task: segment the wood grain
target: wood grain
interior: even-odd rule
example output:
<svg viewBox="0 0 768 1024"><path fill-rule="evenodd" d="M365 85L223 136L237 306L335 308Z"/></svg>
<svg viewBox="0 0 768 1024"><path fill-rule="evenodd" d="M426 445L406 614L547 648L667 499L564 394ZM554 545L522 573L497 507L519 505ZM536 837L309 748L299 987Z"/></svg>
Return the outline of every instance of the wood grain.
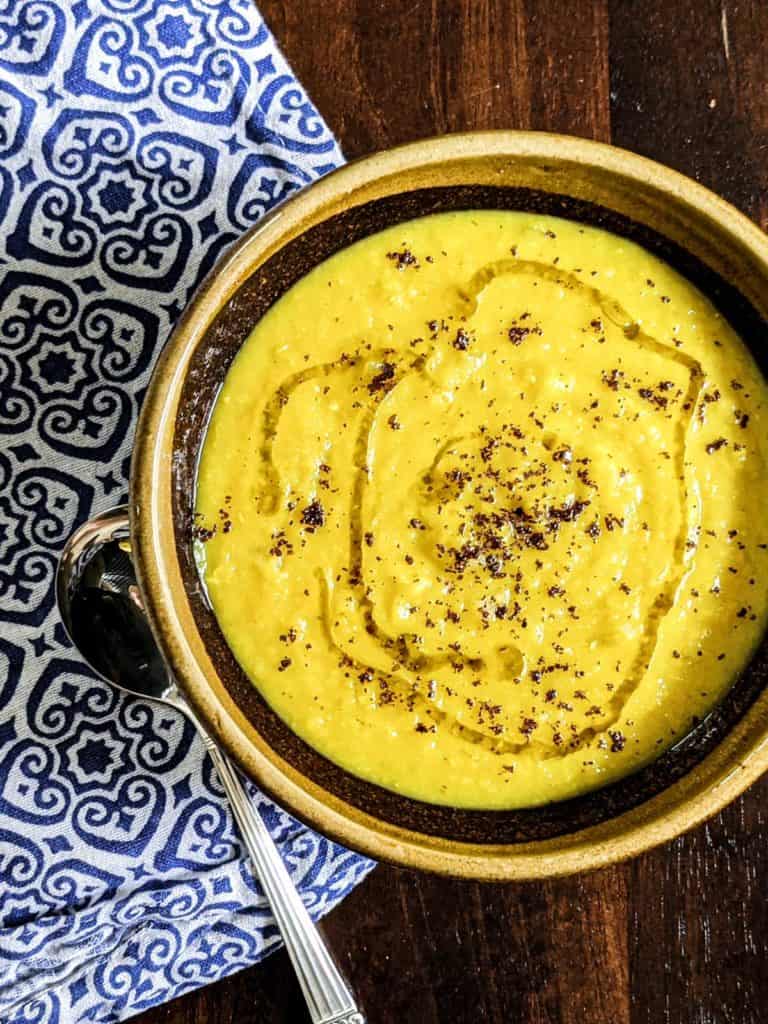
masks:
<svg viewBox="0 0 768 1024"><path fill-rule="evenodd" d="M667 163L719 192L767 228L768 224L768 90L765 83L768 4L761 0L261 0L261 8L292 65L351 157L433 133L508 126L566 132L613 142ZM324 923L326 934L361 998L372 1024L761 1024L768 1019L768 913L766 909L768 779L703 828L635 861L591 875L539 884L484 887L381 867ZM278 1024L300 1024L307 1019L284 952L256 967L136 1019L139 1024Z"/></svg>

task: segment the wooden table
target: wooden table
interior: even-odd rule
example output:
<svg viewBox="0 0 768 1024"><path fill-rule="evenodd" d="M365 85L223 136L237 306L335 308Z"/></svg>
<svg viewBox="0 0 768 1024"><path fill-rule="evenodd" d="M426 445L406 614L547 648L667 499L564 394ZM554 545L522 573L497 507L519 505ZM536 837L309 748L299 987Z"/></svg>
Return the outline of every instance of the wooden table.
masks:
<svg viewBox="0 0 768 1024"><path fill-rule="evenodd" d="M662 161L710 186L768 228L768 0L307 0L259 0L262 11L291 63L351 158L432 133L497 127L546 129L608 141ZM768 1020L768 916L765 899L768 873L768 781L764 781L710 823L663 849L595 874L546 883L491 886L444 880L382 866L326 921L325 930L374 1024L757 1024ZM283 952L253 968L136 1019L138 1024L302 1024L307 1018L287 958Z"/></svg>

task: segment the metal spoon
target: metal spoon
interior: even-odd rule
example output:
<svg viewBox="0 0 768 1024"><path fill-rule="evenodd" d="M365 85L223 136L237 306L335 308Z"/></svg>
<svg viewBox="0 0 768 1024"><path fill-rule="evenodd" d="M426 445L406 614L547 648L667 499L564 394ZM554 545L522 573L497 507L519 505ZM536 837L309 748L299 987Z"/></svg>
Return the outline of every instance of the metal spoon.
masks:
<svg viewBox="0 0 768 1024"><path fill-rule="evenodd" d="M107 681L133 696L166 702L187 715L196 726L210 754L229 800L247 852L254 864L302 988L313 1024L366 1024L354 998L302 902L264 822L249 799L232 764L198 720L164 664L145 615L130 552L128 509L124 505L100 514L76 529L64 547L57 570L56 589L59 611L70 638L90 666Z"/></svg>

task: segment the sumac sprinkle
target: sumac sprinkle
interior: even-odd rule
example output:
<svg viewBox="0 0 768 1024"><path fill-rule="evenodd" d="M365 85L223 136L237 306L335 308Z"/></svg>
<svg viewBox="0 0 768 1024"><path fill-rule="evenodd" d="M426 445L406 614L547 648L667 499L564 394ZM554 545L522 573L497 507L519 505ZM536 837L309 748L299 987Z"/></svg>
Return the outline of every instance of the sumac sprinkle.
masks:
<svg viewBox="0 0 768 1024"><path fill-rule="evenodd" d="M303 511L301 517L301 523L311 530L323 526L325 521L325 516L323 507L318 499L314 499Z"/></svg>
<svg viewBox="0 0 768 1024"><path fill-rule="evenodd" d="M409 267L418 268L419 264L417 259L410 250L406 248L401 251L393 251L386 254L388 259L396 263L397 269L401 271Z"/></svg>
<svg viewBox="0 0 768 1024"><path fill-rule="evenodd" d="M590 504L590 500L579 500L559 507L553 507L549 509L548 516L551 523L570 522L574 522Z"/></svg>
<svg viewBox="0 0 768 1024"><path fill-rule="evenodd" d="M481 449L480 452L481 459L486 463L490 461L494 450L498 447L499 443L498 439L491 437Z"/></svg>
<svg viewBox="0 0 768 1024"><path fill-rule="evenodd" d="M611 740L611 752L616 753L621 752L624 748L626 743L626 739L622 732L618 730L609 731L609 736Z"/></svg>
<svg viewBox="0 0 768 1024"><path fill-rule="evenodd" d="M537 335L541 335L542 331L540 327L530 327L514 324L507 330L508 338L513 345L518 346L529 336L533 334Z"/></svg>
<svg viewBox="0 0 768 1024"><path fill-rule="evenodd" d="M200 524L195 524L192 529L192 533L193 539L205 543L211 540L215 535L217 531L217 525L215 522L211 528L206 527Z"/></svg>
<svg viewBox="0 0 768 1024"><path fill-rule="evenodd" d="M668 405L668 399L666 396L658 394L649 388L644 387L637 390L640 397L662 409L666 409Z"/></svg>
<svg viewBox="0 0 768 1024"><path fill-rule="evenodd" d="M463 328L459 328L453 343L453 347L458 350L463 351L467 350L469 348L471 341L469 334Z"/></svg>
<svg viewBox="0 0 768 1024"><path fill-rule="evenodd" d="M380 390L388 391L394 386L395 369L395 365L391 363L383 363L381 369L372 379L368 385L369 392L373 394Z"/></svg>
<svg viewBox="0 0 768 1024"><path fill-rule="evenodd" d="M609 371L603 371L601 375L602 382L612 390L617 392L619 389L620 382L624 375L623 371L616 368Z"/></svg>

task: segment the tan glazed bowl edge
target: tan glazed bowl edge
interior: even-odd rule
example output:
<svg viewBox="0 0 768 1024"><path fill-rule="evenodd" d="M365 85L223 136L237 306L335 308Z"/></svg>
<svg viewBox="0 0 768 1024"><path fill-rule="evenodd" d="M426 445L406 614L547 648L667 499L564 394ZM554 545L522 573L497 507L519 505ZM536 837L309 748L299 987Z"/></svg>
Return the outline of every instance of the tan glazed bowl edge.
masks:
<svg viewBox="0 0 768 1024"><path fill-rule="evenodd" d="M287 243L336 213L393 193L456 183L530 186L605 205L680 242L727 281L738 280L740 292L764 318L768 312L768 239L754 224L727 203L694 182L654 162L607 145L551 134L504 131L448 136L407 145L352 163L325 177L264 217L229 250L203 283L177 325L154 370L137 429L131 476L131 531L141 589L151 624L170 669L206 726L251 777L284 808L335 840L376 858L419 869L488 880L536 879L589 870L635 855L690 829L723 808L768 768L768 693L764 689L726 736L693 769L650 799L596 825L550 839L500 844L467 842L429 834L367 814L303 773L274 750L244 714L223 682L197 627L179 566L172 489L177 417L190 361L212 320L249 276Z"/></svg>

